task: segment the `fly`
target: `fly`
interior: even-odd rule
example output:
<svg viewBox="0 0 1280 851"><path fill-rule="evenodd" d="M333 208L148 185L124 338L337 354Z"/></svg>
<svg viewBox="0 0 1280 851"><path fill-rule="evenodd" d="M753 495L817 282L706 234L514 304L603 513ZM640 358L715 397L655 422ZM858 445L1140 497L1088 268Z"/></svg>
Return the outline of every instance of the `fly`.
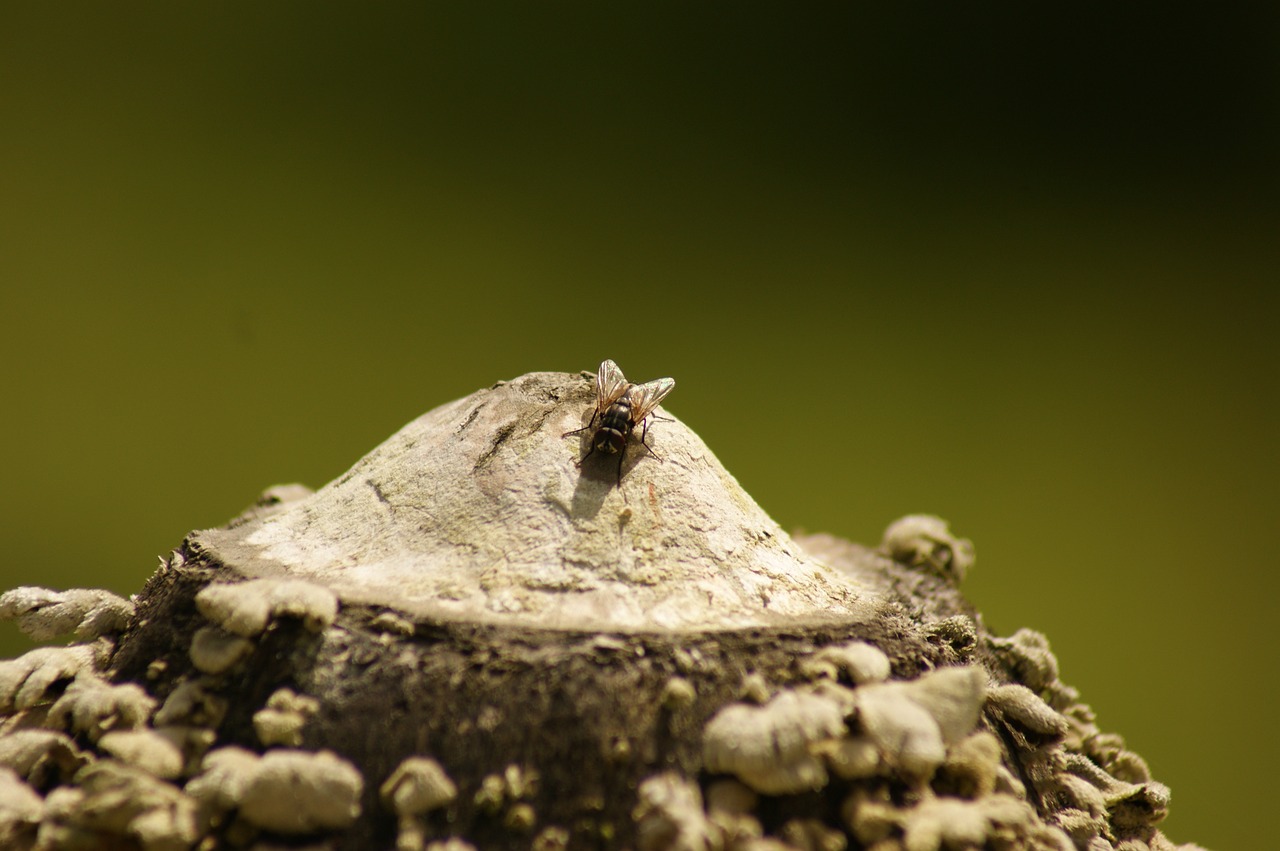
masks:
<svg viewBox="0 0 1280 851"><path fill-rule="evenodd" d="M642 427L641 442L649 453L657 456L645 440L650 416L660 403L674 388L674 379L667 377L637 385L627 381L622 371L613 360L606 359L599 366L596 381L596 404L590 423L585 427L565 433L565 437L594 429L589 450L578 463L578 467L595 452L619 455L617 475L618 484L621 484L622 468L630 436L637 425Z"/></svg>

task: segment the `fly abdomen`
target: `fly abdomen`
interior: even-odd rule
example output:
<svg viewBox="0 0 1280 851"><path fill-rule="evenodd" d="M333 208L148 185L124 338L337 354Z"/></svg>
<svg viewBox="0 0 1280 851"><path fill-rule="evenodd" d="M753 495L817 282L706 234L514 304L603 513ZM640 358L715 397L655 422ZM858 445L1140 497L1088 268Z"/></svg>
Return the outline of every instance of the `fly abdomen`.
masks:
<svg viewBox="0 0 1280 851"><path fill-rule="evenodd" d="M623 398L610 405L601 417L599 427L595 435L594 446L596 450L613 454L624 451L627 439L632 431L631 404Z"/></svg>

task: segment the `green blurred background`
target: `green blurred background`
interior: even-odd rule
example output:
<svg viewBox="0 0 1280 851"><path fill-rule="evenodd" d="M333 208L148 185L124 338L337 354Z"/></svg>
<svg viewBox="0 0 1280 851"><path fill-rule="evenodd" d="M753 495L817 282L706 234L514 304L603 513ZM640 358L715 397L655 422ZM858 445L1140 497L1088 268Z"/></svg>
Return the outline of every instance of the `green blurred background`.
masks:
<svg viewBox="0 0 1280 851"><path fill-rule="evenodd" d="M872 542L902 513L937 512L975 541L979 560L965 588L999 634L1027 625L1048 633L1069 681L1175 791L1169 834L1219 849L1256 847L1274 806L1277 555L1277 283L1280 279L1280 30L1272 3L1249 6L1074 5L1069 8L677 4L660 6L319 4L9 4L0 15L0 320L3 585L100 586L131 594L189 529L221 524L274 482L324 484L409 420L441 403L530 370L590 370L610 356L635 380L676 376L670 404L782 525ZM27 647L12 625L3 625L3 656Z"/></svg>

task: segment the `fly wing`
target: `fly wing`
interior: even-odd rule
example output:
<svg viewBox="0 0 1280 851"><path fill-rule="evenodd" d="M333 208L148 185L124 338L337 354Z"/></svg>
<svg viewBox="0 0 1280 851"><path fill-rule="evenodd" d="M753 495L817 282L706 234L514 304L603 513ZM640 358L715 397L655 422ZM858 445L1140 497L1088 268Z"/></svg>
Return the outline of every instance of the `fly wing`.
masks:
<svg viewBox="0 0 1280 851"><path fill-rule="evenodd" d="M599 366L597 377L597 411L602 412L623 395L628 385L623 373L616 363L610 359L605 359Z"/></svg>
<svg viewBox="0 0 1280 851"><path fill-rule="evenodd" d="M674 379L665 377L637 386L632 392L632 421L638 424L653 411L672 390L675 385Z"/></svg>

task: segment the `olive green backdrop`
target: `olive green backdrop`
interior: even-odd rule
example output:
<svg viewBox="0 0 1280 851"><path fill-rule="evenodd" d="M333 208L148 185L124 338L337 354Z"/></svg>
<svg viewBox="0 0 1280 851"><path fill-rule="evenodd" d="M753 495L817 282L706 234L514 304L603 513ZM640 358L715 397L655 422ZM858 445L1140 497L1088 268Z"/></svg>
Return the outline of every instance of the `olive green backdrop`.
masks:
<svg viewBox="0 0 1280 851"><path fill-rule="evenodd" d="M1277 472L1277 324L1280 68L1275 11L1257 6L1074 5L1060 10L907 4L872 10L806 5L579 5L195 4L8 5L0 15L0 424L2 585L93 586L133 593L187 530L221 524L274 482L326 483L403 424L436 405L529 370L590 370L610 356L635 380L677 377L670 404L782 525L875 543L887 522L907 512L937 512L975 542L979 560L966 587L994 630L1042 629L1107 730L1121 732L1175 791L1170 835L1220 849L1258 847L1263 824L1274 825ZM0 649L12 656L27 645L5 624Z"/></svg>

